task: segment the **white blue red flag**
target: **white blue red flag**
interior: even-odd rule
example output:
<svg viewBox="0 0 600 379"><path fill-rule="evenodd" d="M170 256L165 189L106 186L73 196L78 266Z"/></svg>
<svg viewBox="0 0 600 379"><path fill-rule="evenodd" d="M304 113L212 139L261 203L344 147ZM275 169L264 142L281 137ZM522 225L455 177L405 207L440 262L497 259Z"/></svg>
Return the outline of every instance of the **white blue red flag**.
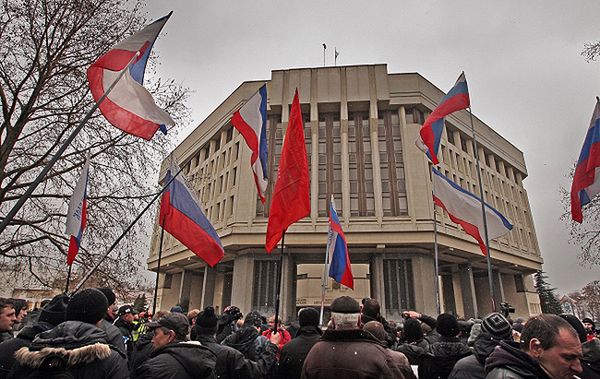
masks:
<svg viewBox="0 0 600 379"><path fill-rule="evenodd" d="M434 203L445 210L452 221L460 225L464 230L468 234L476 239L483 254L487 256L487 249L482 235L484 232L484 224L481 203L481 199L467 191L432 167L433 197ZM486 203L484 203L488 229L488 236L489 240L502 236L512 230L513 226L501 213Z"/></svg>
<svg viewBox="0 0 600 379"><path fill-rule="evenodd" d="M416 145L423 151L434 164L439 164L437 156L444 126L444 117L456 111L468 108L470 105L470 101L467 82L463 71L459 77L453 88L443 97L440 103L425 121L420 130L420 138L416 141Z"/></svg>
<svg viewBox="0 0 600 379"><path fill-rule="evenodd" d="M592 198L600 192L600 98L597 101L592 117L577 164L575 171L571 188L571 207L572 219L577 222L581 223L583 219L582 211L582 207L591 202Z"/></svg>
<svg viewBox="0 0 600 379"><path fill-rule="evenodd" d="M257 93L250 98L245 105L233 114L231 121L233 125L243 136L252 153L250 161L259 196L262 202L265 203L265 194L268 183L267 171L268 153L266 133L267 115L267 93L265 84L259 89Z"/></svg>
<svg viewBox="0 0 600 379"><path fill-rule="evenodd" d="M169 114L156 105L152 96L143 86L143 82L146 65L153 45L158 35L171 14L170 14L149 25L117 44L88 68L87 75L89 85L93 98L97 102L115 81L122 70L127 69L126 73L114 86L106 98L99 104L99 108L103 115L111 124L127 133L149 140L159 128L166 134L166 125L175 125Z"/></svg>
<svg viewBox="0 0 600 379"><path fill-rule="evenodd" d="M331 277L337 282L353 289L353 277L351 269L351 264L348 252L347 243L336 211L333 196L330 203L329 226L329 231L327 245L327 249L330 259L329 276Z"/></svg>
<svg viewBox="0 0 600 379"><path fill-rule="evenodd" d="M88 152L82 171L71 198L68 206L66 226L66 234L70 236L70 240L67 258L68 265L72 264L79 250L83 233L86 227L87 215L87 185L89 173L89 165L90 157Z"/></svg>
<svg viewBox="0 0 600 379"><path fill-rule="evenodd" d="M212 267L224 257L224 251L220 239L216 231L204 214L195 193L191 191L173 158L172 158L164 180L167 184L174 175L178 174L166 188L162 197L159 219L160 226L199 257Z"/></svg>

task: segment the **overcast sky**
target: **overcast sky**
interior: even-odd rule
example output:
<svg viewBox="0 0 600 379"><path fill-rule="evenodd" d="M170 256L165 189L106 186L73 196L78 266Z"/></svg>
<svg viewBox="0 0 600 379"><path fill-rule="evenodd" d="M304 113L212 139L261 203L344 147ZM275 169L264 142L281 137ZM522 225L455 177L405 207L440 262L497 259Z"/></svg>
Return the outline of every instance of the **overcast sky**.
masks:
<svg viewBox="0 0 600 379"><path fill-rule="evenodd" d="M600 63L587 63L581 55L584 43L600 40L600 1L467 1L356 1L352 0L305 1L164 1L150 0L146 10L151 21L174 11L155 47L160 55L159 74L182 83L195 91L190 100L193 122L181 128L180 141L245 80L270 80L271 70L323 66L323 43L327 44L327 65L333 65L334 46L339 52L338 65L387 63L389 73L418 72L446 93L462 70L467 75L473 113L524 153L529 175L523 183L528 192L538 238L550 283L563 293L580 288L592 280L600 279L600 268L588 269L578 264L578 248L570 244L567 226L558 219L563 212L559 191L560 186L571 188L567 176L570 166L578 157L595 103L595 96L600 95Z"/></svg>

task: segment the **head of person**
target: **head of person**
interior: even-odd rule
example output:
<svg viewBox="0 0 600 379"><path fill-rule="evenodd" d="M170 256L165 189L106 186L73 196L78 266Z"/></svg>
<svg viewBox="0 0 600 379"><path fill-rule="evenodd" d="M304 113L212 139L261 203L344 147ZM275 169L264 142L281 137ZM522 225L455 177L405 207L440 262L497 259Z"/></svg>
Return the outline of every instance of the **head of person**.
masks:
<svg viewBox="0 0 600 379"><path fill-rule="evenodd" d="M312 327L319 328L319 312L315 309L311 307L307 307L305 308L301 308L298 313L298 320L300 327Z"/></svg>
<svg viewBox="0 0 600 379"><path fill-rule="evenodd" d="M178 304L170 309L170 312L173 313L179 313L184 314L184 311L182 307Z"/></svg>
<svg viewBox="0 0 600 379"><path fill-rule="evenodd" d="M197 335L215 335L217 331L218 323L218 318L216 315L215 310L212 306L208 306L195 317L195 330Z"/></svg>
<svg viewBox="0 0 600 379"><path fill-rule="evenodd" d="M172 343L186 341L189 330L189 322L187 316L181 313L171 313L168 315L163 317L156 321L149 322L146 325L149 329L154 331L154 335L152 339L152 344L155 349L165 346Z"/></svg>
<svg viewBox="0 0 600 379"><path fill-rule="evenodd" d="M441 313L437 318L436 329L439 334L444 337L457 337L460 331L458 322L457 318L453 315L448 313Z"/></svg>
<svg viewBox="0 0 600 379"><path fill-rule="evenodd" d="M0 332L4 332L12 330L12 326L13 326L16 320L15 310L13 305L8 299L0 298Z"/></svg>
<svg viewBox="0 0 600 379"><path fill-rule="evenodd" d="M423 340L424 336L423 331L421 327L421 323L418 319L409 318L404 321L403 332L403 338L406 343L414 343Z"/></svg>
<svg viewBox="0 0 600 379"><path fill-rule="evenodd" d="M273 329L275 326L275 315L271 315L267 320L268 327L269 329ZM281 327L281 320L282 319L278 318L277 323L277 328Z"/></svg>
<svg viewBox="0 0 600 379"><path fill-rule="evenodd" d="M506 317L500 313L494 312L484 318L481 323L481 331L496 340L512 340L512 329L510 324Z"/></svg>
<svg viewBox="0 0 600 379"><path fill-rule="evenodd" d="M69 297L65 294L59 294L49 301L41 310L38 320L38 322L45 322L50 324L56 326L65 321L66 321L66 312L69 301Z"/></svg>
<svg viewBox="0 0 600 379"><path fill-rule="evenodd" d="M581 321L575 316L570 314L561 314L560 317L567 321L573 328L576 331L581 343L585 343L587 340L587 333L585 328Z"/></svg>
<svg viewBox="0 0 600 379"><path fill-rule="evenodd" d="M385 343L386 343L386 340L387 334L383 326L380 322L376 321L370 321L363 325L363 330L367 332L380 342Z"/></svg>
<svg viewBox="0 0 600 379"><path fill-rule="evenodd" d="M530 318L526 323L521 336L521 348L530 356L537 361L544 371L552 378L571 378L582 371L580 359L582 355L582 347L577 333L568 322L559 316L548 314L543 314Z"/></svg>
<svg viewBox="0 0 600 379"><path fill-rule="evenodd" d="M27 303L25 300L21 299L10 299L9 301L12 303L15 311L15 318L16 316L15 324L21 323L22 319L27 315L28 309Z"/></svg>
<svg viewBox="0 0 600 379"><path fill-rule="evenodd" d="M587 332L593 332L595 329L595 325L594 321L590 318L586 317L581 320Z"/></svg>
<svg viewBox="0 0 600 379"><path fill-rule="evenodd" d="M374 321L379 319L380 315L380 305L378 301L374 299L370 298L363 298L361 306L361 314L362 314L361 318L363 323L365 324L370 321Z"/></svg>
<svg viewBox="0 0 600 379"><path fill-rule="evenodd" d="M170 312L166 310L158 310L155 315L152 315L151 318L154 321L156 321L163 317L164 317L170 314Z"/></svg>
<svg viewBox="0 0 600 379"><path fill-rule="evenodd" d="M330 306L332 328L336 330L345 330L360 329L361 323L361 316L359 303L351 297L347 296L342 296L333 300Z"/></svg>
<svg viewBox="0 0 600 379"><path fill-rule="evenodd" d="M256 329L260 329L261 325L263 324L262 317L259 312L255 311L252 311L247 314L245 318L244 317L243 327L251 327Z"/></svg>
<svg viewBox="0 0 600 379"><path fill-rule="evenodd" d="M187 313L187 316L191 326L193 327L195 325L197 316L199 315L201 311L198 309L193 309Z"/></svg>
<svg viewBox="0 0 600 379"><path fill-rule="evenodd" d="M109 305L107 309L107 315L106 315L109 320L114 320L117 316L118 308L115 304L116 300L116 296L112 290L111 288L105 287L96 288L104 294L108 301Z"/></svg>
<svg viewBox="0 0 600 379"><path fill-rule="evenodd" d="M128 324L132 324L135 319L135 315L136 313L132 305L122 305L118 310L118 315L121 320Z"/></svg>
<svg viewBox="0 0 600 379"><path fill-rule="evenodd" d="M94 288L89 288L78 292L72 296L68 303L66 311L66 317L67 321L78 321L95 325L98 325L105 316L108 305L108 301L102 292Z"/></svg>

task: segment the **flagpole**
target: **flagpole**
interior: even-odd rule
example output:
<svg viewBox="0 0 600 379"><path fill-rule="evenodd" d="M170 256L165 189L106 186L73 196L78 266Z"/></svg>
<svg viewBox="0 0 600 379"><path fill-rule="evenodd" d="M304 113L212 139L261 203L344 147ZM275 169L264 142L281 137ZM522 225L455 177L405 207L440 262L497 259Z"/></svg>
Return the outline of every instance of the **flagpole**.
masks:
<svg viewBox="0 0 600 379"><path fill-rule="evenodd" d="M64 293L66 294L68 293L69 283L70 285L70 280L72 269L72 264L70 264L68 270L68 272L66 282L65 289Z"/></svg>
<svg viewBox="0 0 600 379"><path fill-rule="evenodd" d="M31 195L47 174L81 130L99 106L104 100L123 76L133 62L137 59L141 52L137 51L136 53L106 91L94 105L91 110L87 113L83 119L67 138L61 147L57 151L36 178L30 185L10 211L3 219L0 225L0 235L12 220L16 214Z"/></svg>
<svg viewBox="0 0 600 379"><path fill-rule="evenodd" d="M74 290L73 293L77 292L98 268L100 265L108 256L112 251L143 215L163 193L165 190L178 175L184 170L182 166L177 173L172 176L172 177L163 187L151 200L144 208L141 212L130 224L115 241L109 248L103 256L77 285Z"/></svg>
<svg viewBox="0 0 600 379"><path fill-rule="evenodd" d="M281 286L283 267L283 257L284 249L285 233L285 229L282 234L281 246L280 265L277 277L277 291L276 295L275 316L275 322L273 328L273 333L277 332L278 328L279 313L280 301Z"/></svg>
<svg viewBox="0 0 600 379"><path fill-rule="evenodd" d="M436 299L436 310L438 315L441 314L440 296L439 287L439 254L438 241L437 218L436 206L434 202L434 216L433 220L434 228L434 241L435 263L435 280L434 280Z"/></svg>
<svg viewBox="0 0 600 379"><path fill-rule="evenodd" d="M323 325L324 310L324 306L325 294L327 286L327 272L329 260L329 244L328 242L326 249L325 259L322 280L321 303L319 325ZM331 234L331 231L328 233ZM328 241L329 243L329 239L328 237Z"/></svg>
<svg viewBox="0 0 600 379"><path fill-rule="evenodd" d="M157 272L156 276L154 292L153 301L153 306L152 315L154 315L156 311L157 295L159 279L161 266L161 262L163 249L164 227L163 228L164 222L164 216L161 225L160 223L161 229L161 231L159 245L159 249L157 267Z"/></svg>
<svg viewBox="0 0 600 379"><path fill-rule="evenodd" d="M491 258L488 233L487 218L485 208L485 200L480 169L477 138L474 126L472 110L471 106L469 106L468 110L470 117L471 128L472 132L477 173L478 183L480 195L484 230L484 234L486 250L487 267L488 275L488 279L493 312L497 311L492 273Z"/></svg>
<svg viewBox="0 0 600 379"><path fill-rule="evenodd" d="M323 67L327 66L326 65L326 45L325 43L321 44L323 45Z"/></svg>

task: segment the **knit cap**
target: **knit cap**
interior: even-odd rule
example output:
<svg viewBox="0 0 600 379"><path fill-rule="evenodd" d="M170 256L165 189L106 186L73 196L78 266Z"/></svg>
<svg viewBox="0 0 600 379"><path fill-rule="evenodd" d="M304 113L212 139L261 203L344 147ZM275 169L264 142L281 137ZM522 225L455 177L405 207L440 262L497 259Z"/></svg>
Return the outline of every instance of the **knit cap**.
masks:
<svg viewBox="0 0 600 379"><path fill-rule="evenodd" d="M68 303L66 310L66 318L70 321L79 321L91 324L95 324L105 316L108 306L108 301L103 293L94 288L89 288L74 294Z"/></svg>
<svg viewBox="0 0 600 379"><path fill-rule="evenodd" d="M495 338L500 339L510 339L512 334L512 328L509 322L502 314L497 312L493 312L484 318L481 325L482 331L490 335Z"/></svg>
<svg viewBox="0 0 600 379"><path fill-rule="evenodd" d="M404 321L404 327L403 332L406 342L416 342L422 340L424 336L422 328L420 323L417 319L410 318Z"/></svg>
<svg viewBox="0 0 600 379"><path fill-rule="evenodd" d="M196 326L204 328L217 328L218 319L212 306L208 306L204 310L200 312L196 318Z"/></svg>
<svg viewBox="0 0 600 379"><path fill-rule="evenodd" d="M38 321L42 322L46 322L52 325L56 326L65 321L66 319L66 311L69 300L69 297L65 294L60 294L55 296L51 301L42 308Z"/></svg>
<svg viewBox="0 0 600 379"><path fill-rule="evenodd" d="M298 312L298 319L300 326L319 326L319 313L316 309L309 307L303 308Z"/></svg>
<svg viewBox="0 0 600 379"><path fill-rule="evenodd" d="M458 322L455 316L447 313L443 313L438 316L436 325L436 329L440 335L447 337L456 337L459 333L459 327Z"/></svg>

